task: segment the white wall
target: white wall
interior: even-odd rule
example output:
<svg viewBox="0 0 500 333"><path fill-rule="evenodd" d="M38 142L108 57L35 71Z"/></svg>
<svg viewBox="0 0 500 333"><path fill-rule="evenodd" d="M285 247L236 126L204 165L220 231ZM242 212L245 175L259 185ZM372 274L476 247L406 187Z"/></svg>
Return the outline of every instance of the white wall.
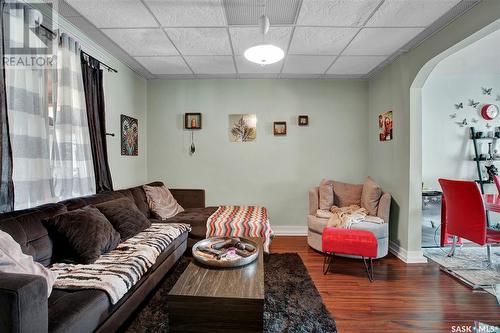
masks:
<svg viewBox="0 0 500 333"><path fill-rule="evenodd" d="M472 140L469 140L469 127L473 125L478 132L494 131L494 127L500 126L500 117L490 121L484 120L480 115L481 104L495 104L500 105L500 101L494 101L500 92L500 29L448 57L439 63L429 76L422 90L422 177L425 186L440 189L437 178L464 179L478 179L476 163L470 160L474 152ZM488 141L478 141L483 154L488 152ZM477 109L467 105L469 98L481 103ZM493 88L492 96L485 95L481 92L481 87ZM465 117L470 125L461 128L456 122L463 120ZM463 102L464 109L455 110L454 103ZM495 140L493 148L500 151L500 143ZM449 117L453 114L457 114L456 120ZM472 119L476 119L478 123L474 123ZM487 123L492 126L488 130ZM486 169L483 167L483 177Z"/></svg>
<svg viewBox="0 0 500 333"><path fill-rule="evenodd" d="M307 204L307 192L309 188L318 184L324 177L350 182L362 182L367 170L367 83L360 81L279 80L148 80L148 180L163 180L172 188L202 188L206 190L208 205L227 204L250 204L265 205L269 210L273 226L306 226ZM228 137L228 115L237 113L257 113L257 140L252 143L230 143ZM189 156L190 132L183 129L183 116L184 112L201 112L203 116L203 129L195 132L196 154ZM285 137L272 136L272 121L287 121L288 133ZM309 114L310 126L299 128L296 124L298 114Z"/></svg>

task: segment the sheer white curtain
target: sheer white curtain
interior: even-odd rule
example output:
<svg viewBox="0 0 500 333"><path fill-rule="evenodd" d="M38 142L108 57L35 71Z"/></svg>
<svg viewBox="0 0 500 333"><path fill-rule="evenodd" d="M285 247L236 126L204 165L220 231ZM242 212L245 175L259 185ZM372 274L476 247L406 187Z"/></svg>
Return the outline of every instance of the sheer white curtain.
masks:
<svg viewBox="0 0 500 333"><path fill-rule="evenodd" d="M6 67L6 81L7 103L12 150L14 197L14 209L30 208L42 204L95 193L95 179L93 167L80 57L79 44L64 34L59 37L60 44L57 48L57 67L19 66ZM40 47L48 41L42 41L32 30L27 28L25 18L31 9L20 3L14 10L9 10L10 34L6 40L11 47L22 47L26 42L23 38L23 30L28 31L30 47Z"/></svg>
<svg viewBox="0 0 500 333"><path fill-rule="evenodd" d="M56 200L53 189L50 155L50 139L51 135L50 120L48 112L48 95L49 69L40 67L6 66L5 70L7 101L7 108L9 116L9 126L13 161L14 209L21 209L31 207ZM10 35L5 38L10 47L18 47L23 46L22 31L26 28L24 24L24 15L29 15L27 7L21 4L9 11ZM30 42L37 41L32 35L30 30Z"/></svg>
<svg viewBox="0 0 500 333"><path fill-rule="evenodd" d="M95 181L85 100L82 75L79 44L67 35L62 33L57 55L57 76L56 103L54 115L54 137L52 149L53 180L55 194L59 200L95 193Z"/></svg>
<svg viewBox="0 0 500 333"><path fill-rule="evenodd" d="M35 206L45 203L55 201L52 183L50 152L50 132L47 97L47 70L35 69L7 69L6 74L6 79L10 134L12 149L13 162L14 208L21 209Z"/></svg>

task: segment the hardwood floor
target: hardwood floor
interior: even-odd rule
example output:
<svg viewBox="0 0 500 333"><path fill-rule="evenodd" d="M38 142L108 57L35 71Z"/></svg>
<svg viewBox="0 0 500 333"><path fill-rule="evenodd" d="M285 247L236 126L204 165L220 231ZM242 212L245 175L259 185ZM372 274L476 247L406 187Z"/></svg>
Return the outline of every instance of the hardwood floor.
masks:
<svg viewBox="0 0 500 333"><path fill-rule="evenodd" d="M415 264L407 265L392 255L375 262L375 282L369 283L362 261L336 257L328 275L323 275L322 271L323 257L307 245L306 237L282 237L274 238L271 248L271 253L297 252L301 257L323 299L324 303L335 319L340 333L369 332L373 333L404 332L412 333L437 332L453 332L452 328L461 325L470 326L476 320L493 325L500 325L500 308L495 297L490 294L475 292L448 275L440 271L437 264Z"/></svg>

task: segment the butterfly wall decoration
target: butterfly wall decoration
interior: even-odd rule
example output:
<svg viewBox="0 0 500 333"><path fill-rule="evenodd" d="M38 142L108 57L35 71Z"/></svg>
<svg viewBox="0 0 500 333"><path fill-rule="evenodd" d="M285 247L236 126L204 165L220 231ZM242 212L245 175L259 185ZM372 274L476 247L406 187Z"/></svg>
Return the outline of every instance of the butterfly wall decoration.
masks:
<svg viewBox="0 0 500 333"><path fill-rule="evenodd" d="M464 117L463 121L459 122L455 122L461 127L463 127L468 125L467 119L465 118Z"/></svg>
<svg viewBox="0 0 500 333"><path fill-rule="evenodd" d="M474 118L473 118L470 120L474 123L478 123L478 119Z"/></svg>
<svg viewBox="0 0 500 333"><path fill-rule="evenodd" d="M455 104L454 103L455 109L460 110L458 109L463 109L463 102L459 102L461 103Z"/></svg>
<svg viewBox="0 0 500 333"><path fill-rule="evenodd" d="M479 102L475 102L473 99L469 99L469 104L467 105L474 107L472 108L476 108L480 103Z"/></svg>
<svg viewBox="0 0 500 333"><path fill-rule="evenodd" d="M488 88L482 87L481 88L483 95L491 95L492 91L492 88Z"/></svg>
<svg viewBox="0 0 500 333"><path fill-rule="evenodd" d="M455 113L453 114L451 114L449 115L451 119L455 119L457 116L457 114Z"/></svg>

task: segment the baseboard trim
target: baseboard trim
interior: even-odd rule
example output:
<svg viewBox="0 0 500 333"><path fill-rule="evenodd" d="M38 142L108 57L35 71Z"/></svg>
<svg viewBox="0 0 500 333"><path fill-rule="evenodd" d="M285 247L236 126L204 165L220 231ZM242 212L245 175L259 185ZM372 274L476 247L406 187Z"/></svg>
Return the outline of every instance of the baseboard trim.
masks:
<svg viewBox="0 0 500 333"><path fill-rule="evenodd" d="M273 231L276 236L306 236L307 234L307 226L272 226Z"/></svg>
<svg viewBox="0 0 500 333"><path fill-rule="evenodd" d="M425 263L429 262L426 260L428 259L423 256L423 254L422 250L412 251L408 251L392 241L389 241L389 251L402 261L409 264Z"/></svg>

